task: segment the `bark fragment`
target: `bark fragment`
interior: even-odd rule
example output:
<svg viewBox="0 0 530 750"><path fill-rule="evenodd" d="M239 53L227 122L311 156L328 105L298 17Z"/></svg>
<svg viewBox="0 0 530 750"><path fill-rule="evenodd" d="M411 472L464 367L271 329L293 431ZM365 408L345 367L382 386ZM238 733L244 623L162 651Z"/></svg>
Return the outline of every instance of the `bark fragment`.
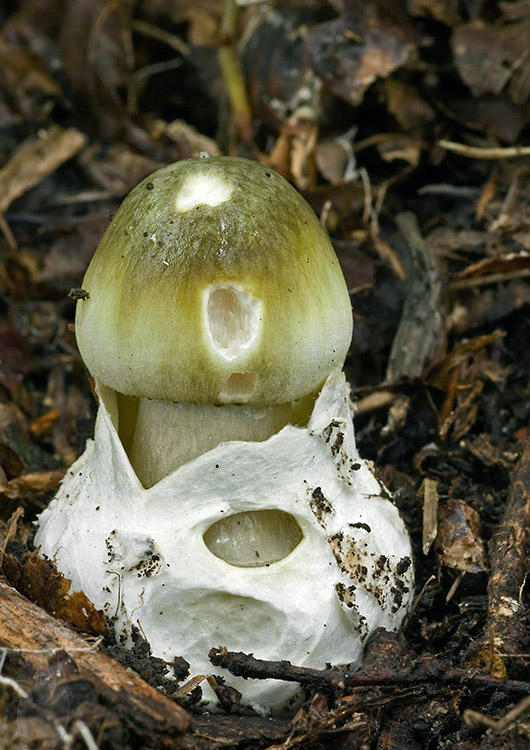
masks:
<svg viewBox="0 0 530 750"><path fill-rule="evenodd" d="M392 346L387 369L386 379L391 382L409 378L419 378L428 366L432 365L436 360L445 346L445 303L444 296L445 284L444 273L439 259L432 250L431 246L422 240L416 216L409 212L397 215L397 224L406 241L404 252L407 277L405 284L405 302L400 323Z"/></svg>
<svg viewBox="0 0 530 750"><path fill-rule="evenodd" d="M528 612L523 600L523 588L526 580L528 560L528 546L530 542L530 440L527 439L524 451L514 472L504 512L490 544L490 555L491 573L488 585L489 608L485 637L487 647L492 650L492 658L498 656L509 664L511 656L527 652L530 642L528 626Z"/></svg>
<svg viewBox="0 0 530 750"><path fill-rule="evenodd" d="M66 651L76 668L94 687L103 702L109 707L118 711L134 728L138 734L177 735L189 726L190 718L184 709L148 685L137 675L96 650L94 644L72 631L23 597L0 578L0 647L16 655L21 662L32 670L44 670L48 667L50 658L59 651Z"/></svg>

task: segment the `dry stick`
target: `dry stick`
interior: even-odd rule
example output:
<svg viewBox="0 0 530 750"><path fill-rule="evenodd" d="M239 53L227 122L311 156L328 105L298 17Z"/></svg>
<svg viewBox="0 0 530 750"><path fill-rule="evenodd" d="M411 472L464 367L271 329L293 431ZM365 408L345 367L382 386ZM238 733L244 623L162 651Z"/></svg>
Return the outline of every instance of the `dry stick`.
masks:
<svg viewBox="0 0 530 750"><path fill-rule="evenodd" d="M179 37L159 27L144 21L138 20L132 20L131 25L131 29L137 33L164 43L175 51L179 53L184 57L189 57L191 51L189 46Z"/></svg>
<svg viewBox="0 0 530 750"><path fill-rule="evenodd" d="M400 133L377 133L357 142L352 145L352 152L357 153L370 147L378 144L399 141L400 143L409 144L414 147L425 150L429 148L428 143L414 136L410 136Z"/></svg>
<svg viewBox="0 0 530 750"><path fill-rule="evenodd" d="M21 661L35 670L45 669L48 665L50 656L63 649L72 659L80 673L90 680L107 706L129 721L139 735L151 734L175 735L184 731L189 726L190 718L186 711L150 686L137 675L103 654L87 648L87 641L21 595L0 578L0 653L3 647L15 652Z"/></svg>
<svg viewBox="0 0 530 750"><path fill-rule="evenodd" d="M8 543L15 537L18 521L24 514L24 509L19 506L12 514L8 520L5 533L4 538L0 540L0 571L2 568L3 562Z"/></svg>
<svg viewBox="0 0 530 750"><path fill-rule="evenodd" d="M319 670L295 666L287 661L267 661L254 658L252 654L247 654L240 652L229 652L224 647L210 649L209 657L214 665L227 669L234 675L246 678L263 679L271 678L300 683L304 686L322 691L341 692L361 687L392 686L409 686L427 683L463 685L499 689L516 693L530 693L530 682L499 678L465 669L448 667L446 663L431 656L418 660L408 668L390 668L371 672L360 670L354 673L345 673L338 669Z"/></svg>
<svg viewBox="0 0 530 750"><path fill-rule="evenodd" d="M488 727L497 732L504 731L511 723L515 721L530 708L530 696L527 696L513 708L500 718L492 718L479 712L469 709L465 710L463 716L465 722L469 724L474 723L478 723Z"/></svg>
<svg viewBox="0 0 530 750"><path fill-rule="evenodd" d="M488 592L489 602L486 635L487 642L493 645L494 651L497 655L501 653L512 654L528 651L529 637L526 626L527 613L521 599L521 592L527 576L527 561L526 550L530 541L530 439L527 440L523 453L514 472L502 518L494 533L489 547L491 572L488 584Z"/></svg>
<svg viewBox="0 0 530 750"><path fill-rule="evenodd" d="M506 282L512 280L522 279L530 276L530 269L515 270L517 271L493 273L480 276L456 280L449 283L449 291L455 291L500 283Z"/></svg>
<svg viewBox="0 0 530 750"><path fill-rule="evenodd" d="M396 222L405 240L404 255L404 266L406 270L405 297L401 320L393 342L386 374L386 382L394 382L404 379L419 378L427 367L435 360L442 350L445 343L445 335L444 322L445 318L444 305L445 275L439 259L430 246L423 241L415 215L409 212L398 214Z"/></svg>
<svg viewBox="0 0 530 750"><path fill-rule="evenodd" d="M439 140L437 145L449 151L471 158L494 160L523 157L530 155L530 147L521 146L507 147L475 147L455 142L444 140Z"/></svg>

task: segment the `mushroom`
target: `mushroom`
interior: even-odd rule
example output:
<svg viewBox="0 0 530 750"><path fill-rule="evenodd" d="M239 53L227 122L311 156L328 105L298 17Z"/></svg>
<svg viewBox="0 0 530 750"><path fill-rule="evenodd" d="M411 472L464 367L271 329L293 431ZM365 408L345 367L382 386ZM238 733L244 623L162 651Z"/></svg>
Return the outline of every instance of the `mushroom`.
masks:
<svg viewBox="0 0 530 750"><path fill-rule="evenodd" d="M184 655L194 673L211 671L206 654L217 643L266 658L285 658L304 665L359 664L365 640L376 627L398 628L407 614L412 594L411 550L407 531L388 495L356 451L348 387L342 369L352 334L352 318L347 287L329 239L306 201L282 177L258 163L242 159L200 157L164 167L140 183L124 201L98 247L83 281L84 298L77 302L76 333L79 348L100 400L94 440L68 473L55 499L41 516L35 542L67 577L110 615L118 631L142 630L155 655L168 659ZM281 707L293 692L293 686L271 681L252 683L230 677L249 706Z"/></svg>

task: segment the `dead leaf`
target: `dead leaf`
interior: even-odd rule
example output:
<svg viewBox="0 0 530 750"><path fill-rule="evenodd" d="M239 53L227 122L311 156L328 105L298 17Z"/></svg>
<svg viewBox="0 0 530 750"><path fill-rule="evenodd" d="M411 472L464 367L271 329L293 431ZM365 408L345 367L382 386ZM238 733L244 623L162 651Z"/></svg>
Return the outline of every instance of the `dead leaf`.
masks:
<svg viewBox="0 0 530 750"><path fill-rule="evenodd" d="M396 118L402 128L409 136L416 133L421 135L428 124L435 119L435 111L420 95L418 89L410 84L389 77L382 85L382 90L387 100L388 109Z"/></svg>
<svg viewBox="0 0 530 750"><path fill-rule="evenodd" d="M254 117L276 132L296 110L303 106L310 106L315 113L321 112L322 88L321 82L313 69L306 47L306 33L314 26L319 4L314 2L294 3L258 4L248 27L242 34L241 62Z"/></svg>
<svg viewBox="0 0 530 750"><path fill-rule="evenodd" d="M475 217L477 221L481 221L484 217L489 204L493 201L496 196L499 185L498 184L498 180L495 172L492 172L482 189L475 211Z"/></svg>
<svg viewBox="0 0 530 750"><path fill-rule="evenodd" d="M504 659L499 655L495 649L488 644L482 644L472 649L471 653L466 659L466 666L484 671L494 677L505 679L509 676Z"/></svg>
<svg viewBox="0 0 530 750"><path fill-rule="evenodd" d="M19 500L32 496L39 495L57 490L65 474L65 469L28 473L5 482L0 483L0 493L5 495L8 499Z"/></svg>
<svg viewBox="0 0 530 750"><path fill-rule="evenodd" d="M337 19L316 25L309 30L306 39L306 44L315 72L335 94L355 106L360 104L367 88L378 78L385 78L395 70L407 64L415 50L419 39L409 19L392 0L342 0L334 3L341 9L341 14Z"/></svg>
<svg viewBox="0 0 530 750"><path fill-rule="evenodd" d="M530 77L528 73L528 65L530 61L530 49L528 43L530 32L530 5L526 2L502 3L504 17L494 25L485 22L481 19L474 19L470 22L455 29L452 40L455 62L464 82L471 88L476 97L487 93L499 94L505 87L510 98L515 104L525 104L530 93Z"/></svg>
<svg viewBox="0 0 530 750"><path fill-rule="evenodd" d="M450 499L438 509L438 531L435 542L435 547L441 562L445 566L463 573L477 574L487 572L487 560L484 546L480 533L480 516L474 509L462 500L456 499Z"/></svg>
<svg viewBox="0 0 530 750"><path fill-rule="evenodd" d="M512 274L517 271L530 269L530 253L524 251L519 253L509 253L493 258L485 258L478 262L470 265L459 272L458 279L475 278L487 274Z"/></svg>
<svg viewBox="0 0 530 750"><path fill-rule="evenodd" d="M292 115L282 128L275 146L268 159L271 165L283 163L284 167L283 171L289 175L300 190L304 190L316 186L316 170L315 151L317 140L318 128L313 116L304 110L299 110Z"/></svg>
<svg viewBox="0 0 530 750"><path fill-rule="evenodd" d="M460 344L447 354L445 358L431 370L426 380L429 384L444 392L445 397L438 416L440 437L445 438L452 429L453 439L458 439L467 433L475 421L478 410L477 398L482 391L486 379L490 379L487 364L489 360L485 348L506 334L501 331L496 331L491 334L474 338Z"/></svg>
<svg viewBox="0 0 530 750"><path fill-rule="evenodd" d="M504 451L493 443L491 437L487 434L480 434L473 438L466 446L472 455L483 464L490 467L499 467L505 469L511 469L517 458L517 454Z"/></svg>
<svg viewBox="0 0 530 750"><path fill-rule="evenodd" d="M49 76L42 62L39 58L25 50L18 48L14 45L3 42L0 46L0 80L4 86L14 92L22 99L23 95L27 96L40 95L52 97L59 97L61 92L54 80Z"/></svg>
<svg viewBox="0 0 530 750"><path fill-rule="evenodd" d="M30 430L34 436L40 436L49 431L53 426L61 414L59 409L54 408L49 410L45 413L30 423Z"/></svg>
<svg viewBox="0 0 530 750"><path fill-rule="evenodd" d="M440 108L444 110L446 114L457 122L474 131L485 134L491 138L497 139L509 143L516 143L526 122L522 109L508 100L492 95L484 95L481 99L471 96L444 95L440 92L435 92L433 95Z"/></svg>
<svg viewBox="0 0 530 750"><path fill-rule="evenodd" d="M19 572L17 583L17 589L26 596L54 616L65 620L70 624L82 630L88 630L100 634L106 633L107 625L104 613L96 608L83 592L70 592L71 581L63 576L50 561L42 558L35 552L26 561Z"/></svg>
<svg viewBox="0 0 530 750"><path fill-rule="evenodd" d="M142 12L148 17L152 17L154 22L160 22L160 18L166 19L171 25L185 24L189 25L188 36L190 44L197 46L217 46L219 39L219 29L226 0L200 0L199 4L196 0L151 0L142 4Z"/></svg>
<svg viewBox="0 0 530 750"><path fill-rule="evenodd" d="M25 470L25 463L17 451L4 440L0 439L0 466L4 472L5 476L10 479L18 476Z"/></svg>
<svg viewBox="0 0 530 750"><path fill-rule="evenodd" d="M70 128L65 130L53 124L46 132L37 139L23 143L14 153L6 164L0 170L0 216L4 213L13 201L38 184L48 175L73 156L82 148L85 142L85 136L78 129Z"/></svg>

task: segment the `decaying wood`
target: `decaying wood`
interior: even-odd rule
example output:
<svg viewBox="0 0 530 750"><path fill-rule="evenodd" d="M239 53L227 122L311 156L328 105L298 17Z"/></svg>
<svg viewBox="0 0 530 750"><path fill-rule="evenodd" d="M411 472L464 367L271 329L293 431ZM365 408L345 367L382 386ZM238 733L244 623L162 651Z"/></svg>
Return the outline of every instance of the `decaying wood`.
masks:
<svg viewBox="0 0 530 750"><path fill-rule="evenodd" d="M16 654L17 659L33 670L43 670L47 668L51 657L59 651L65 651L73 661L80 675L91 683L104 704L111 709L115 708L121 717L125 717L140 735L151 734L173 737L185 731L190 723L190 717L184 709L150 686L137 675L98 651L89 641L69 629L59 621L48 615L40 608L26 599L0 578L0 648Z"/></svg>
<svg viewBox="0 0 530 750"><path fill-rule="evenodd" d="M392 345L385 379L390 382L419 378L428 366L434 363L442 352L445 342L445 284L444 273L439 259L432 248L423 241L415 215L409 212L403 212L396 217L397 224L406 242L404 264L406 269L405 300L401 320Z"/></svg>
<svg viewBox="0 0 530 750"><path fill-rule="evenodd" d="M494 653L508 657L529 651L528 614L522 600L522 590L526 580L528 567L527 551L530 540L530 440L527 439L524 451L514 472L505 508L501 520L494 533L489 547L491 570L488 585L489 604L486 637L488 644L493 647Z"/></svg>

